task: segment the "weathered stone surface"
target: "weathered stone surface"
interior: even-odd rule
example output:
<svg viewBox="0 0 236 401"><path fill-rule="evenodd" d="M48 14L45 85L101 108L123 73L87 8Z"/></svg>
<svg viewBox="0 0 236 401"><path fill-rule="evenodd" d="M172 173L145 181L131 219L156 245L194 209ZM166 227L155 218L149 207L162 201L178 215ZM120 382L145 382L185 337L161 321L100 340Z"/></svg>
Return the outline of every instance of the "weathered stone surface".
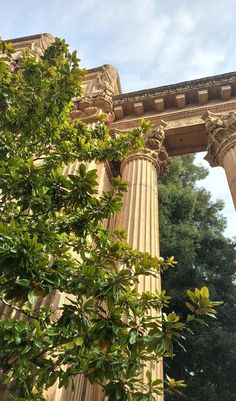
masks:
<svg viewBox="0 0 236 401"><path fill-rule="evenodd" d="M230 112L224 115L219 115L212 113L208 111L202 116L206 123L206 130L208 134L207 141L208 142L206 159L212 167L218 166L222 166L225 170L229 186L231 192L235 207L236 209L236 113Z"/></svg>
<svg viewBox="0 0 236 401"><path fill-rule="evenodd" d="M146 251L155 256L159 256L159 239L158 216L158 198L157 177L166 167L167 154L163 146L165 123L162 121L159 125L154 127L145 142L144 148L136 152L132 152L126 156L121 165L121 170L122 180L128 183L128 190L124 195L122 211L117 216L115 224L127 232L127 240L130 246L141 251ZM145 276L140 279L138 286L138 291L152 291L161 290L161 278L157 279L150 276ZM153 379L163 378L163 366L161 358L153 369L150 364L147 368L152 370L152 375ZM144 381L146 380L145 374L146 370L145 368L141 376ZM164 397L158 396L156 401L162 401Z"/></svg>

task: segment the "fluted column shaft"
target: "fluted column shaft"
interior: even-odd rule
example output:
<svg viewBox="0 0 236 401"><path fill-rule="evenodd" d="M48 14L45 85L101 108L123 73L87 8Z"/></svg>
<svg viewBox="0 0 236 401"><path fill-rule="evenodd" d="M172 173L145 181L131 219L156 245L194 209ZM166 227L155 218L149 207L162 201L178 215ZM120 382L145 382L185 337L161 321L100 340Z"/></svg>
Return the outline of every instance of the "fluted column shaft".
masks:
<svg viewBox="0 0 236 401"><path fill-rule="evenodd" d="M212 113L208 111L203 116L203 118L206 122L206 130L208 135L208 139L207 154L205 158L209 163L213 167L217 166L221 166L224 168L227 178L228 184L230 189L234 204L236 209L236 114L232 112L225 115L219 115Z"/></svg>
<svg viewBox="0 0 236 401"><path fill-rule="evenodd" d="M128 182L128 189L123 200L123 207L117 218L117 226L126 231L128 244L133 248L141 251L148 252L154 256L159 256L159 234L158 211L158 192L157 183L158 175L165 169L166 165L167 154L163 146L165 122L162 122L159 126L155 128L146 140L144 149L134 153L130 153L124 160L121 165L121 169L122 181ZM142 276L139 281L138 289L140 292L147 291L154 292L161 289L161 280L150 276ZM163 366L161 360L157 365L155 371L151 371L154 379L163 379ZM142 375L142 379L145 380L145 370ZM156 399L160 401L164 398L160 396Z"/></svg>
<svg viewBox="0 0 236 401"><path fill-rule="evenodd" d="M156 168L151 157L149 155L149 151L145 149L126 158L121 166L122 181L128 182L128 191L124 195L122 212L120 212L118 222L119 226L127 232L127 240L130 246L141 251L147 251L155 256L159 256L158 229L158 209L157 186L157 175Z"/></svg>
<svg viewBox="0 0 236 401"><path fill-rule="evenodd" d="M236 143L235 146L228 150L228 151L223 161L223 166L225 170L229 186L233 200L235 208L236 210Z"/></svg>
<svg viewBox="0 0 236 401"><path fill-rule="evenodd" d="M73 378L73 390L72 387L72 383L67 389L63 388L59 388L58 380L49 390L48 388L44 395L47 401L104 401L104 394L102 390L102 387L97 384L92 385L86 377L82 375L79 375ZM87 168L92 169L97 168L98 184L98 195L96 196L101 196L103 192L110 190L111 186L111 173L110 168L108 163L98 163L92 162L87 164ZM57 293L53 301L53 309L58 310L63 304L69 303L66 298L67 294L65 293ZM73 163L65 168L64 174L75 174L78 169L79 164L78 160ZM108 227L109 221L106 219L103 221L104 227Z"/></svg>

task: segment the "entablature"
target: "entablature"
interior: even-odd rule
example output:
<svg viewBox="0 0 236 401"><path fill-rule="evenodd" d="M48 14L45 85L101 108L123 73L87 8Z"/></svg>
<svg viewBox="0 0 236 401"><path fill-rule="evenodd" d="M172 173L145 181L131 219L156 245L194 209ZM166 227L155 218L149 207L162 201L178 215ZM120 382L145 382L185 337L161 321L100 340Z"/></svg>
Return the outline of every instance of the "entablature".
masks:
<svg viewBox="0 0 236 401"><path fill-rule="evenodd" d="M139 91L121 94L113 97L114 111L118 107L122 107L124 117L128 115L135 114L135 105L142 102L143 112L161 112L176 108L179 109L194 105L202 105L211 102L229 100L231 97L236 96L236 72L232 72L230 73L183 82Z"/></svg>
<svg viewBox="0 0 236 401"><path fill-rule="evenodd" d="M175 155L199 152L201 151L205 151L207 147L207 135L205 127L205 123L201 116L208 110L217 113L223 114L232 111L236 111L236 96L235 99L223 103L221 102L209 103L205 106L186 107L186 108L180 111L175 110L161 113L147 113L141 116L127 116L121 120L117 120L108 125L111 133L129 130L139 126L143 119L150 121L153 125L157 124L163 119L167 124L165 130L166 136L165 143L166 149L169 155Z"/></svg>
<svg viewBox="0 0 236 401"><path fill-rule="evenodd" d="M137 127L143 119L149 120L152 124L156 124L159 120L164 120L167 124L165 131L166 133L165 145L169 155L174 155L197 152L206 150L207 146L207 135L202 114L207 110L217 113L226 113L230 111L236 111L236 72L226 74L155 88L113 96L113 103L115 119L109 126L111 132L122 130L123 131Z"/></svg>

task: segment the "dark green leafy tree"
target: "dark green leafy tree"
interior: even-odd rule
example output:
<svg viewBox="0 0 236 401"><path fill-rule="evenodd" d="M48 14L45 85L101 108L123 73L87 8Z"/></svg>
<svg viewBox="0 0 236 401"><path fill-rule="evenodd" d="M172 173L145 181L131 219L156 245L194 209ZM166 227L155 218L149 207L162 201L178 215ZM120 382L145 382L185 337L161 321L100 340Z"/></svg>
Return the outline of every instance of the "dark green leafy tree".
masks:
<svg viewBox="0 0 236 401"><path fill-rule="evenodd" d="M166 372L172 376L179 375L186 380L187 387L184 393L188 401L230 401L235 398L236 390L235 376L236 356L236 252L235 241L225 238L223 234L225 222L221 214L222 202L212 202L208 191L196 187L196 181L203 178L206 174L206 169L193 165L194 156L174 157L168 174L160 178L159 192L161 243L161 251L164 256L170 253L170 249L174 253L179 263L170 275L167 270L164 275L164 285L174 300L172 305L177 313L182 317L186 316L187 289L196 287L195 285L207 286L216 298L223 301L223 305L219 307L218 320L207 319L207 327L194 325L194 335L188 336L183 344L189 352L187 354L181 346L176 347L174 360L166 360ZM171 396L166 396L166 400L172 400Z"/></svg>
<svg viewBox="0 0 236 401"><path fill-rule="evenodd" d="M94 127L89 127L79 121L71 121L70 112L74 98L81 94L80 84L83 73L79 68L76 53L70 54L64 41L58 40L46 50L43 57L37 60L25 52L16 65L11 62L12 46L1 41L0 76L0 295L2 305L8 309L7 317L3 315L0 325L0 368L3 386L10 383L10 389L17 388L17 396L10 390L13 399L20 401L44 400L44 391L58 381L60 386L68 386L75 375L84 374L91 383L100 383L109 400L131 401L150 401L163 391L160 379L153 382L150 371L144 384L138 377L146 363L156 362L163 356L173 356L173 341L180 341L187 328L185 318L181 318L174 312L161 316L162 308L168 306L169 298L164 291L160 293L137 293L136 286L140 276L151 274L155 277L175 263L172 256L165 261L129 248L124 240L124 235L118 231L110 233L102 227L102 222L120 209L126 185L117 178L113 180L111 190L97 197L96 171L85 167L89 161L120 160L128 151L140 148L148 128L145 123L138 129L111 139L102 120ZM210 301L207 287L189 293L191 319L198 320L201 316L214 314L215 303ZM67 294L66 302L56 312L50 302L58 292ZM76 160L80 163L77 173L73 175L63 175L64 168ZM184 386L184 382L167 377L169 393ZM150 309L159 317L150 317Z"/></svg>

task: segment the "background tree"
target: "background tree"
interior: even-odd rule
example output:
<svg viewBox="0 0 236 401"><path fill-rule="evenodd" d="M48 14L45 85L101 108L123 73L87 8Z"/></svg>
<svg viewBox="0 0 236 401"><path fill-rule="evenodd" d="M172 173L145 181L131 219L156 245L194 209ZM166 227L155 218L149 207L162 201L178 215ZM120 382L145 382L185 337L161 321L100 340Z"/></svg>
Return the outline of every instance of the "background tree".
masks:
<svg viewBox="0 0 236 401"><path fill-rule="evenodd" d="M231 401L236 395L236 384L234 379L236 362L236 281L236 250L234 241L224 237L223 233L225 222L221 214L222 202L213 202L207 190L196 187L196 181L206 176L206 170L193 164L194 156L188 156L172 158L169 173L165 176L160 177L159 190L161 251L163 256L168 255L171 250L179 262L174 271L164 273L164 286L174 300L173 308L182 316L186 315L185 297L187 289L199 285L206 285L217 299L221 300L225 303L220 307L217 321L211 320L207 321L208 328L199 326L194 328L195 335L186 337L185 347L192 352L190 356L178 345L176 349L176 356L173 360L166 360L166 373L183 377L188 385L184 393L188 401L222 401L220 400ZM167 400L173 398L166 396Z"/></svg>

